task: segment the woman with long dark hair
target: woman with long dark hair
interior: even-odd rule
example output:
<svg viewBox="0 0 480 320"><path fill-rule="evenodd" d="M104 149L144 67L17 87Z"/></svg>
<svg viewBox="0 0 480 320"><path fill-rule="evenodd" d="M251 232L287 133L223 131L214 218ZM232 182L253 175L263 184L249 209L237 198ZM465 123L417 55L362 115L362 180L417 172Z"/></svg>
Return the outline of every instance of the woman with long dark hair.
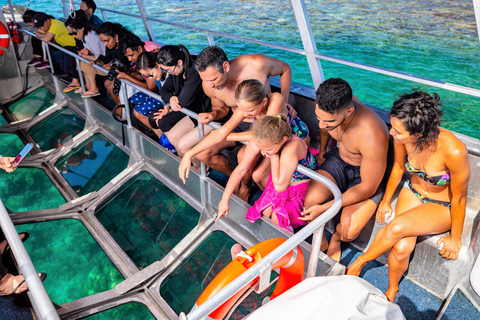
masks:
<svg viewBox="0 0 480 320"><path fill-rule="evenodd" d="M405 182L400 192L395 210L395 216L391 222L378 231L373 242L367 251L349 266L347 274L358 276L367 262L377 258L391 249L388 259L388 270L389 286L385 294L390 302L394 302L399 288L399 281L408 267L410 254L414 249L418 236L444 233L450 230L450 235L440 238L436 244L441 248L439 254L448 259L457 259L462 245L461 239L466 208L467 192L470 170L467 147L451 132L439 127L442 113L439 107L439 97L435 94L431 97L427 92L417 91L404 95L394 103L390 116L392 126L390 133L394 140L395 161L384 196L377 210L376 220L383 225L392 215L393 211L391 205L392 197L406 170L412 174Z"/></svg>
<svg viewBox="0 0 480 320"><path fill-rule="evenodd" d="M83 49L78 52L78 55L89 60L93 61L106 53L106 49L104 44L100 39L96 32L89 24L85 23L82 19L69 17L65 24L70 34L76 39L83 43ZM81 64L81 71L85 74L86 92L82 95L82 99L99 95L99 90L96 85L95 76L97 73L96 69L82 61ZM79 79L75 78L73 80L65 89L74 88L76 93L80 93L81 91ZM99 74L103 74L100 71Z"/></svg>
<svg viewBox="0 0 480 320"><path fill-rule="evenodd" d="M157 56L157 66L150 69L140 69L142 74L147 77L150 73L154 76L159 74L162 70L169 74L160 91L160 95L166 105L150 115L149 120L150 124L154 129L158 129L165 134L180 156L181 156L198 142L198 131L195 130L197 124L196 120L186 117L180 110L184 108L188 109L198 114L211 111L211 104L210 100L203 91L201 78L193 65L193 58L185 46L181 45L166 45L161 48ZM211 129L206 128L207 133Z"/></svg>
<svg viewBox="0 0 480 320"><path fill-rule="evenodd" d="M124 66L129 66L130 64L127 58L119 48L119 43L125 36L131 32L124 28L121 24L109 22L103 22L97 30L97 34L106 47L106 52L105 56L108 62L109 63L104 64L100 61L96 61L104 66L104 68L109 69L113 63L120 62ZM115 79L111 80L106 79L105 82L105 87L115 102L116 106L120 105L120 101L119 94L121 85L120 81Z"/></svg>

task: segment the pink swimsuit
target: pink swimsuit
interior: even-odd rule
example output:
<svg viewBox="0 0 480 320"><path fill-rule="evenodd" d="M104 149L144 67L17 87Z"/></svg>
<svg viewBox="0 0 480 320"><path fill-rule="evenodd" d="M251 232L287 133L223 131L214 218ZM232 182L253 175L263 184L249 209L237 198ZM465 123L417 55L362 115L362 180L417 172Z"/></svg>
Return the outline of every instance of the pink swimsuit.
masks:
<svg viewBox="0 0 480 320"><path fill-rule="evenodd" d="M245 218L252 223L257 219L261 218L261 212L271 206L273 212L276 216L279 222L279 226L291 230L308 223L298 219L303 211L305 196L310 181L294 185L290 185L284 192L278 193L275 189L272 180L272 176L271 173L265 190L262 195L248 211ZM301 164L303 159L307 158L310 151L307 145L307 150L305 156L298 160ZM316 170L317 165L312 164L310 169Z"/></svg>

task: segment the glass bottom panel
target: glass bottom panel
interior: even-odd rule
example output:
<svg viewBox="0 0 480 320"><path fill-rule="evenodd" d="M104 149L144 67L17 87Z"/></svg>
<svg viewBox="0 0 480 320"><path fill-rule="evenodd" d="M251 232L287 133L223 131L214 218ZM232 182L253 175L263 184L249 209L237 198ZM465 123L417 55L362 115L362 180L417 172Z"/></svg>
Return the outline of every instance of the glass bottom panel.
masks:
<svg viewBox="0 0 480 320"><path fill-rule="evenodd" d="M54 104L55 97L52 93L45 88L40 88L27 96L23 98L11 105L8 108L13 114L17 120L23 120L32 118L48 108Z"/></svg>
<svg viewBox="0 0 480 320"><path fill-rule="evenodd" d="M13 157L17 156L19 152L23 149L25 145L17 135L8 133L0 133L0 155L4 156ZM0 118L4 118L2 117L0 116Z"/></svg>
<svg viewBox="0 0 480 320"><path fill-rule="evenodd" d="M43 170L35 168L19 168L10 174L0 169L0 197L8 211L15 212L56 208L65 203L65 200Z"/></svg>
<svg viewBox="0 0 480 320"><path fill-rule="evenodd" d="M95 134L85 142L72 150L56 162L55 166L61 173L79 196L81 196L100 189L128 166L129 156L100 134Z"/></svg>
<svg viewBox="0 0 480 320"><path fill-rule="evenodd" d="M4 117L2 117L4 116L0 114L0 126L2 126L8 123Z"/></svg>
<svg viewBox="0 0 480 320"><path fill-rule="evenodd" d="M52 301L58 305L101 292L112 289L124 279L103 251L80 221L71 219L62 220L20 225L15 226L18 232L29 232L30 238L25 242L25 246L38 272L46 272L48 276L44 283L46 289Z"/></svg>
<svg viewBox="0 0 480 320"><path fill-rule="evenodd" d="M174 271L162 282L160 289L160 294L167 302L177 314L184 312L188 313L195 304L197 299L206 287L214 278L227 264L231 262L231 256L230 249L236 242L223 232L215 231L207 237L193 253Z"/></svg>
<svg viewBox="0 0 480 320"><path fill-rule="evenodd" d="M49 150L53 148L58 148L65 144L78 134L83 131L86 121L66 106L52 115L40 123L34 126L29 132L32 137L43 151Z"/></svg>
<svg viewBox="0 0 480 320"><path fill-rule="evenodd" d="M110 233L115 240L140 269L144 268L154 262L161 259L169 252L197 225L200 215L197 211L159 181L148 172L141 172L127 183L123 189L107 200L100 206L95 214L99 220Z"/></svg>
<svg viewBox="0 0 480 320"><path fill-rule="evenodd" d="M148 310L148 308L141 304L132 302L132 303L125 304L88 317L81 319L96 320L144 320L155 319Z"/></svg>
<svg viewBox="0 0 480 320"><path fill-rule="evenodd" d="M212 280L232 261L230 249L236 242L223 232L216 231L211 233L187 259L162 282L160 289L160 294L178 315L182 312L188 313L195 304L198 298ZM275 287L275 284L261 294L253 292L242 302L232 314L230 319L242 319L251 312L260 307L264 298L271 295ZM271 282L279 275L275 272L272 271Z"/></svg>

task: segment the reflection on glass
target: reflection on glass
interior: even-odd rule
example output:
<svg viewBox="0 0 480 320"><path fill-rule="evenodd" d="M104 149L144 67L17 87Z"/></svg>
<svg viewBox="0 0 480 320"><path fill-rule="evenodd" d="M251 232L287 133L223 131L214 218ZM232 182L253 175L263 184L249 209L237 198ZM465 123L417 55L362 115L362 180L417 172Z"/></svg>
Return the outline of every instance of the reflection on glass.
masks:
<svg viewBox="0 0 480 320"><path fill-rule="evenodd" d="M197 224L200 214L192 207L149 173L141 172L126 184L123 189L107 200L97 209L96 216L130 258L134 261L138 268L142 269L154 262L160 260L182 240Z"/></svg>
<svg viewBox="0 0 480 320"><path fill-rule="evenodd" d="M95 320L108 320L112 319L119 320L144 320L155 319L148 310L145 306L139 303L132 302L107 310L97 314L84 318L82 319Z"/></svg>
<svg viewBox="0 0 480 320"><path fill-rule="evenodd" d="M23 120L32 118L48 108L53 105L55 97L52 93L45 88L40 88L32 93L16 102L7 108L13 113L13 114L17 120Z"/></svg>
<svg viewBox="0 0 480 320"><path fill-rule="evenodd" d="M56 162L55 166L80 197L81 196L100 189L127 167L129 158L124 152L109 141L101 134L95 134L86 141L72 150Z"/></svg>
<svg viewBox="0 0 480 320"><path fill-rule="evenodd" d="M85 125L85 120L77 115L77 114L67 107L65 107L52 115L40 123L34 126L29 132L32 137L37 143L43 151L45 151L54 148L58 148L65 144L82 131Z"/></svg>

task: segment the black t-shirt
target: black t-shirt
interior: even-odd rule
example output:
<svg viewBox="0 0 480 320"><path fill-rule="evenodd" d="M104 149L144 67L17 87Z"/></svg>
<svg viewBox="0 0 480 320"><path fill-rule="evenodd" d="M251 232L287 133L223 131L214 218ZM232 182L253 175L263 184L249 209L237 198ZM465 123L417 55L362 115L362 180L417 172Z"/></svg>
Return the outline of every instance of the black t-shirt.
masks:
<svg viewBox="0 0 480 320"><path fill-rule="evenodd" d="M198 73L192 64L185 74L185 80L183 72L181 75L169 75L165 81L160 91L160 95L165 103L169 103L170 98L173 96L177 96L179 100L179 103L182 108L186 108L196 113L211 112L211 99L203 92L202 81Z"/></svg>

